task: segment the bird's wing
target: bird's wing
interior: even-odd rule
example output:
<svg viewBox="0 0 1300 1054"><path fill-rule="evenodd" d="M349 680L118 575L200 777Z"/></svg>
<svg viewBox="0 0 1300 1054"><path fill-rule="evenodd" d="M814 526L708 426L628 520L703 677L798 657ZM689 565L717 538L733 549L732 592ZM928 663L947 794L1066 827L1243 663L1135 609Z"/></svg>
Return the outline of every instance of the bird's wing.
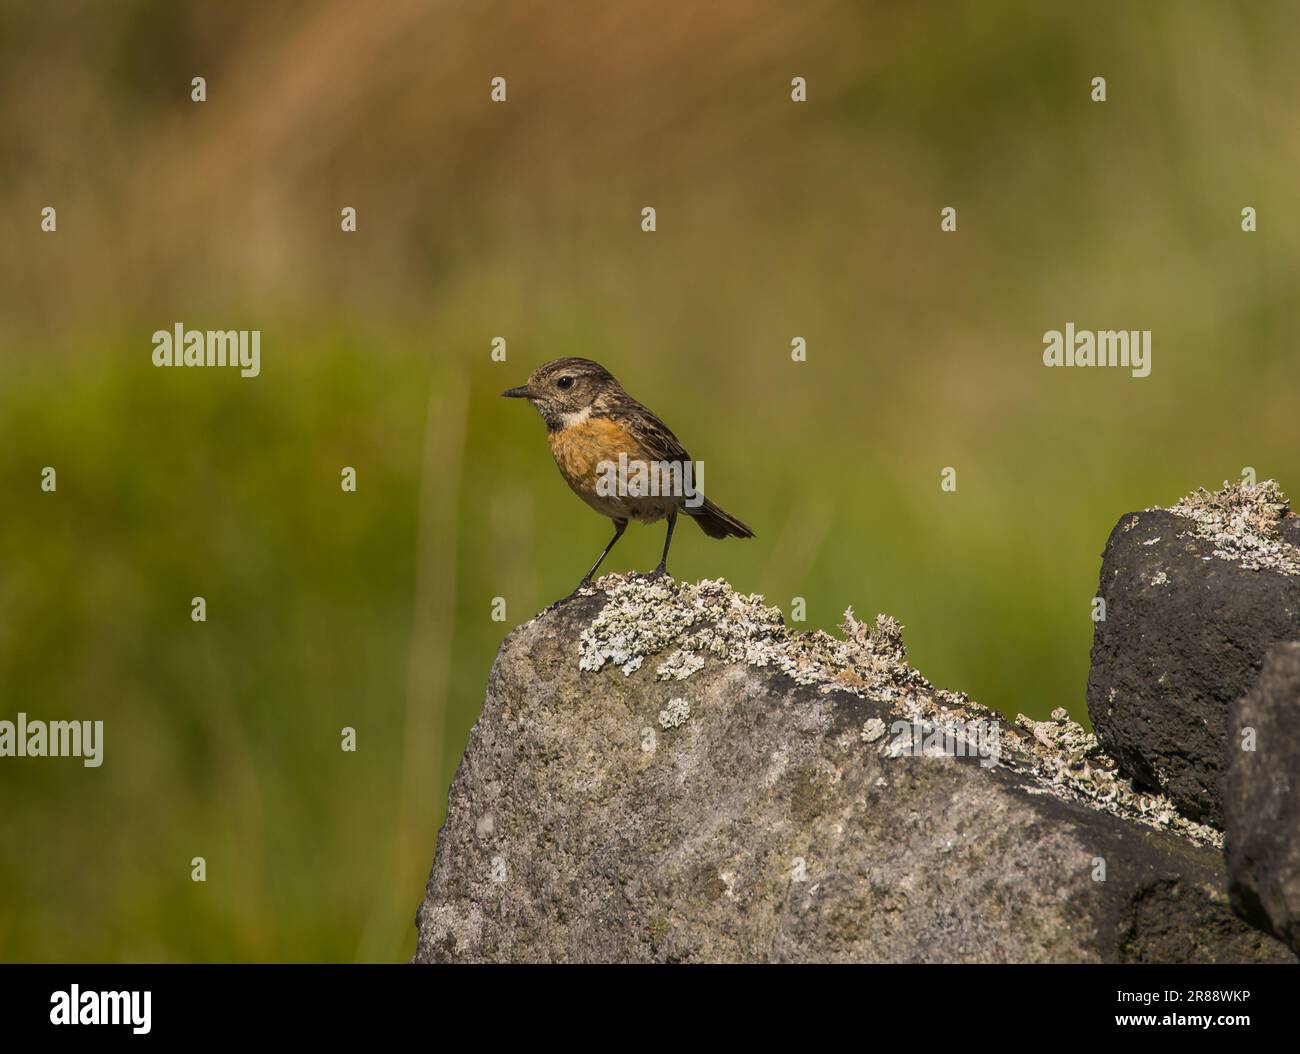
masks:
<svg viewBox="0 0 1300 1054"><path fill-rule="evenodd" d="M672 431L651 411L638 403L630 411L635 418L636 434L647 456L650 460L674 463L690 461L690 456Z"/></svg>

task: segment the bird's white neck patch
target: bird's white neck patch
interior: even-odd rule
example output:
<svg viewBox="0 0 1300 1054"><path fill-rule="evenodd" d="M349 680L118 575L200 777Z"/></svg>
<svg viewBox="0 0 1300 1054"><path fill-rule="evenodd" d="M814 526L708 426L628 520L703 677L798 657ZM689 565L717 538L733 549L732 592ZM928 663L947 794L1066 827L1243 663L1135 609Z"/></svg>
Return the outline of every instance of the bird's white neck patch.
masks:
<svg viewBox="0 0 1300 1054"><path fill-rule="evenodd" d="M560 415L562 426L567 429L584 423L590 419L591 413L591 407L589 406L577 411L570 412Z"/></svg>

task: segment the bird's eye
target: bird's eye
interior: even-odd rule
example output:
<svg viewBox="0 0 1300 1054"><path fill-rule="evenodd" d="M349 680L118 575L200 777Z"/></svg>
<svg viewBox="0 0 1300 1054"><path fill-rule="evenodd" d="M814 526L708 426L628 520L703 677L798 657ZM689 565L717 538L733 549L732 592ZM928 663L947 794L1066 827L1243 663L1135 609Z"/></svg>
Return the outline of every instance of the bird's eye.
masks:
<svg viewBox="0 0 1300 1054"><path fill-rule="evenodd" d="M571 376L561 376L556 383L558 388L565 390L571 388L574 382L574 378Z"/></svg>

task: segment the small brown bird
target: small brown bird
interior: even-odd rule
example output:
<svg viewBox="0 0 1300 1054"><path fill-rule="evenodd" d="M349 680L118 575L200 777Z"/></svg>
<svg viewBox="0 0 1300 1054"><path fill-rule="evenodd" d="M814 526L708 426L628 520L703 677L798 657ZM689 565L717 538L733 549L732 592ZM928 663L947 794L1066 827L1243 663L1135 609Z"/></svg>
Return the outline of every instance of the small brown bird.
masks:
<svg viewBox="0 0 1300 1054"><path fill-rule="evenodd" d="M678 439L654 413L630 396L607 370L592 360L571 357L549 361L533 371L526 384L501 393L504 397L528 399L539 412L546 425L550 447L557 466L571 489L595 510L613 521L615 534L578 586L585 586L633 519L648 524L667 518L667 532L662 556L653 576L666 573L666 562L678 512L691 516L710 537L754 537L747 526L702 495L702 467L694 464Z"/></svg>

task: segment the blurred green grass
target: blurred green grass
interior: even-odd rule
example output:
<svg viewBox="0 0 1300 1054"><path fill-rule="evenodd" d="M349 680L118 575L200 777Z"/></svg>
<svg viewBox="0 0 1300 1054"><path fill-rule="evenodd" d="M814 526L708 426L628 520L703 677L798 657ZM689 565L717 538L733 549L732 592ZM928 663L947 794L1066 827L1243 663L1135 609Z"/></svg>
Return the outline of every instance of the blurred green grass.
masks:
<svg viewBox="0 0 1300 1054"><path fill-rule="evenodd" d="M47 13L0 5L9 142L0 148L0 440L0 715L105 720L106 764L6 759L0 772L0 960L390 960L406 957L447 790L503 633L572 588L609 533L559 480L534 413L496 395L556 355L595 357L665 419L706 467L709 494L756 529L755 541L718 543L685 525L670 565L678 578L722 577L783 607L806 597L809 627L834 628L846 607L900 618L913 662L933 680L1013 714L1067 707L1081 719L1100 549L1118 516L1254 468L1295 487L1297 227L1290 220L1297 139L1293 9L1202 4L1101 5L1076 13L1029 4L813 5L804 10L725 4L689 15L647 5L390 5L381 18L338 4L306 4L282 20L249 8L138 4ZM1154 330L1153 376L1042 369L1041 335L1066 324ZM261 328L262 376L151 368L149 334L178 320L196 328ZM663 531L634 526L605 569L651 568ZM486 104L486 79L504 69L512 86L506 108ZM34 218L47 202L60 205L60 232L43 236ZM210 73L210 103L187 102L192 70ZM807 107L787 102L793 73L810 77ZM358 234L337 233L341 204L359 206ZM958 206L958 234L939 234L939 207ZM1087 101L1093 74L1109 77L1110 102ZM1239 232L1244 204L1260 209L1260 233ZM658 207L658 233L637 230L642 205ZM42 466L58 467L58 493L39 491ZM358 468L358 493L340 491L342 466ZM793 336L808 339L809 362L789 361ZM358 753L339 751L342 727L358 729ZM208 599L207 624L189 621L194 595ZM494 335L510 342L506 364L488 358ZM189 881L194 855L207 858L208 882ZM938 488L946 465L959 471L955 495ZM507 623L490 620L495 596L506 598Z"/></svg>

